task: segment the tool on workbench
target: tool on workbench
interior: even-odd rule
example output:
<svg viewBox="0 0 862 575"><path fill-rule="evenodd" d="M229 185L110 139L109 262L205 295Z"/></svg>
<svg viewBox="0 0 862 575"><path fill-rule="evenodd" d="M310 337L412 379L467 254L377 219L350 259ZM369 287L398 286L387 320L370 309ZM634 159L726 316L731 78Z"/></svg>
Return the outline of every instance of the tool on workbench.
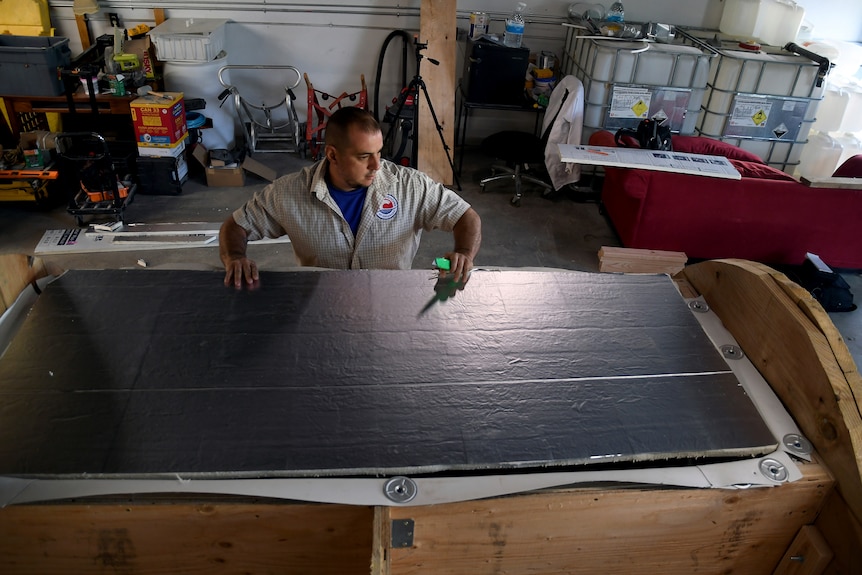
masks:
<svg viewBox="0 0 862 575"><path fill-rule="evenodd" d="M466 282L462 281L455 281L453 277L448 275L439 274L436 282L434 286L435 295L422 309L417 316L421 316L431 308L436 302L443 302L455 296L457 291L463 289ZM448 272L451 268L451 263L449 259L445 258L437 258L431 263L434 268L443 272Z"/></svg>

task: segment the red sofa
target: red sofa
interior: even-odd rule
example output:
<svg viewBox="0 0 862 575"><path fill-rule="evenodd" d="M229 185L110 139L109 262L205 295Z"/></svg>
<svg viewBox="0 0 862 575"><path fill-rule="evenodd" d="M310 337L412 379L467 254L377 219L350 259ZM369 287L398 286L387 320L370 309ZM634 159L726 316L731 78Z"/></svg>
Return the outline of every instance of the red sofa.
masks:
<svg viewBox="0 0 862 575"><path fill-rule="evenodd" d="M810 187L767 165L756 155L728 143L704 137L674 136L671 141L675 151L728 157L741 173L741 181L639 169L606 168L601 198L604 208L625 247L680 251L695 259L742 258L769 264L802 264L806 251L819 255L827 265L835 268L862 269L862 189ZM843 177L862 177L862 156L857 156L844 163L834 175ZM615 146L614 134L600 130L590 137L589 144L599 146Z"/></svg>

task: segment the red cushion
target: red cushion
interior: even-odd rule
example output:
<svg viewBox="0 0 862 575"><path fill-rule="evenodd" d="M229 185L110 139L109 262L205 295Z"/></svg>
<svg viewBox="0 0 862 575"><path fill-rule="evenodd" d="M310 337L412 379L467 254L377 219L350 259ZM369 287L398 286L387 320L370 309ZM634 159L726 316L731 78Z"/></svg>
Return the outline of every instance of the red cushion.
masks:
<svg viewBox="0 0 862 575"><path fill-rule="evenodd" d="M834 177L848 177L855 178L862 177L862 154L849 157L833 174Z"/></svg>
<svg viewBox="0 0 862 575"><path fill-rule="evenodd" d="M762 164L765 164L761 158L755 154L729 143L723 141L705 137L689 136L678 136L674 135L671 140L674 151L726 157L726 158Z"/></svg>
<svg viewBox="0 0 862 575"><path fill-rule="evenodd" d="M673 135L671 139L671 143L674 151L707 155L721 156L727 158L766 165L760 157L753 153L726 142L706 137ZM589 139L589 145L615 147L615 134L605 130L599 130L591 135ZM626 143L631 147L637 147L637 141L628 137Z"/></svg>
<svg viewBox="0 0 862 575"><path fill-rule="evenodd" d="M765 164L734 159L729 160L744 178L753 178L790 181L797 182L794 178L787 174L771 166Z"/></svg>

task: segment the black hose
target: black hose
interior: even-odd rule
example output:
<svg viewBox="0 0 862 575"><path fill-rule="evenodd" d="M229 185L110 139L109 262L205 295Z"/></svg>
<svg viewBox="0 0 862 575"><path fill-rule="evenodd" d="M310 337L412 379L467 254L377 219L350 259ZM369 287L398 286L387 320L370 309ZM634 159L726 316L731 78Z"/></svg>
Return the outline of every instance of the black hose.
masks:
<svg viewBox="0 0 862 575"><path fill-rule="evenodd" d="M403 45L402 64L402 87L406 87L408 82L407 79L407 48L412 42L412 36L407 31L401 30L395 30L387 36L382 46L378 59L375 83L374 88L374 102L373 115L378 122L381 120L378 112L379 102L379 93L383 64L387 47L390 42L395 38L400 36L404 41Z"/></svg>
<svg viewBox="0 0 862 575"><path fill-rule="evenodd" d="M818 77L817 76L816 86L820 88L832 66L828 58L815 53L803 48L795 43L788 43L784 46L784 50L788 51L807 58L819 64Z"/></svg>

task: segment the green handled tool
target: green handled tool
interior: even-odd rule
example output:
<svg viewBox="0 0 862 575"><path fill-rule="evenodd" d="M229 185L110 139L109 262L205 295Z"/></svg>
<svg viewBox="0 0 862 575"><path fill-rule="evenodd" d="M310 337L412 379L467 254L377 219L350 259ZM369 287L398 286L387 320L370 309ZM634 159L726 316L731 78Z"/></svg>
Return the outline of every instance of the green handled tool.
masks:
<svg viewBox="0 0 862 575"><path fill-rule="evenodd" d="M449 259L441 257L437 257L433 262L433 267L444 271L449 271L451 268L451 263Z"/></svg>

